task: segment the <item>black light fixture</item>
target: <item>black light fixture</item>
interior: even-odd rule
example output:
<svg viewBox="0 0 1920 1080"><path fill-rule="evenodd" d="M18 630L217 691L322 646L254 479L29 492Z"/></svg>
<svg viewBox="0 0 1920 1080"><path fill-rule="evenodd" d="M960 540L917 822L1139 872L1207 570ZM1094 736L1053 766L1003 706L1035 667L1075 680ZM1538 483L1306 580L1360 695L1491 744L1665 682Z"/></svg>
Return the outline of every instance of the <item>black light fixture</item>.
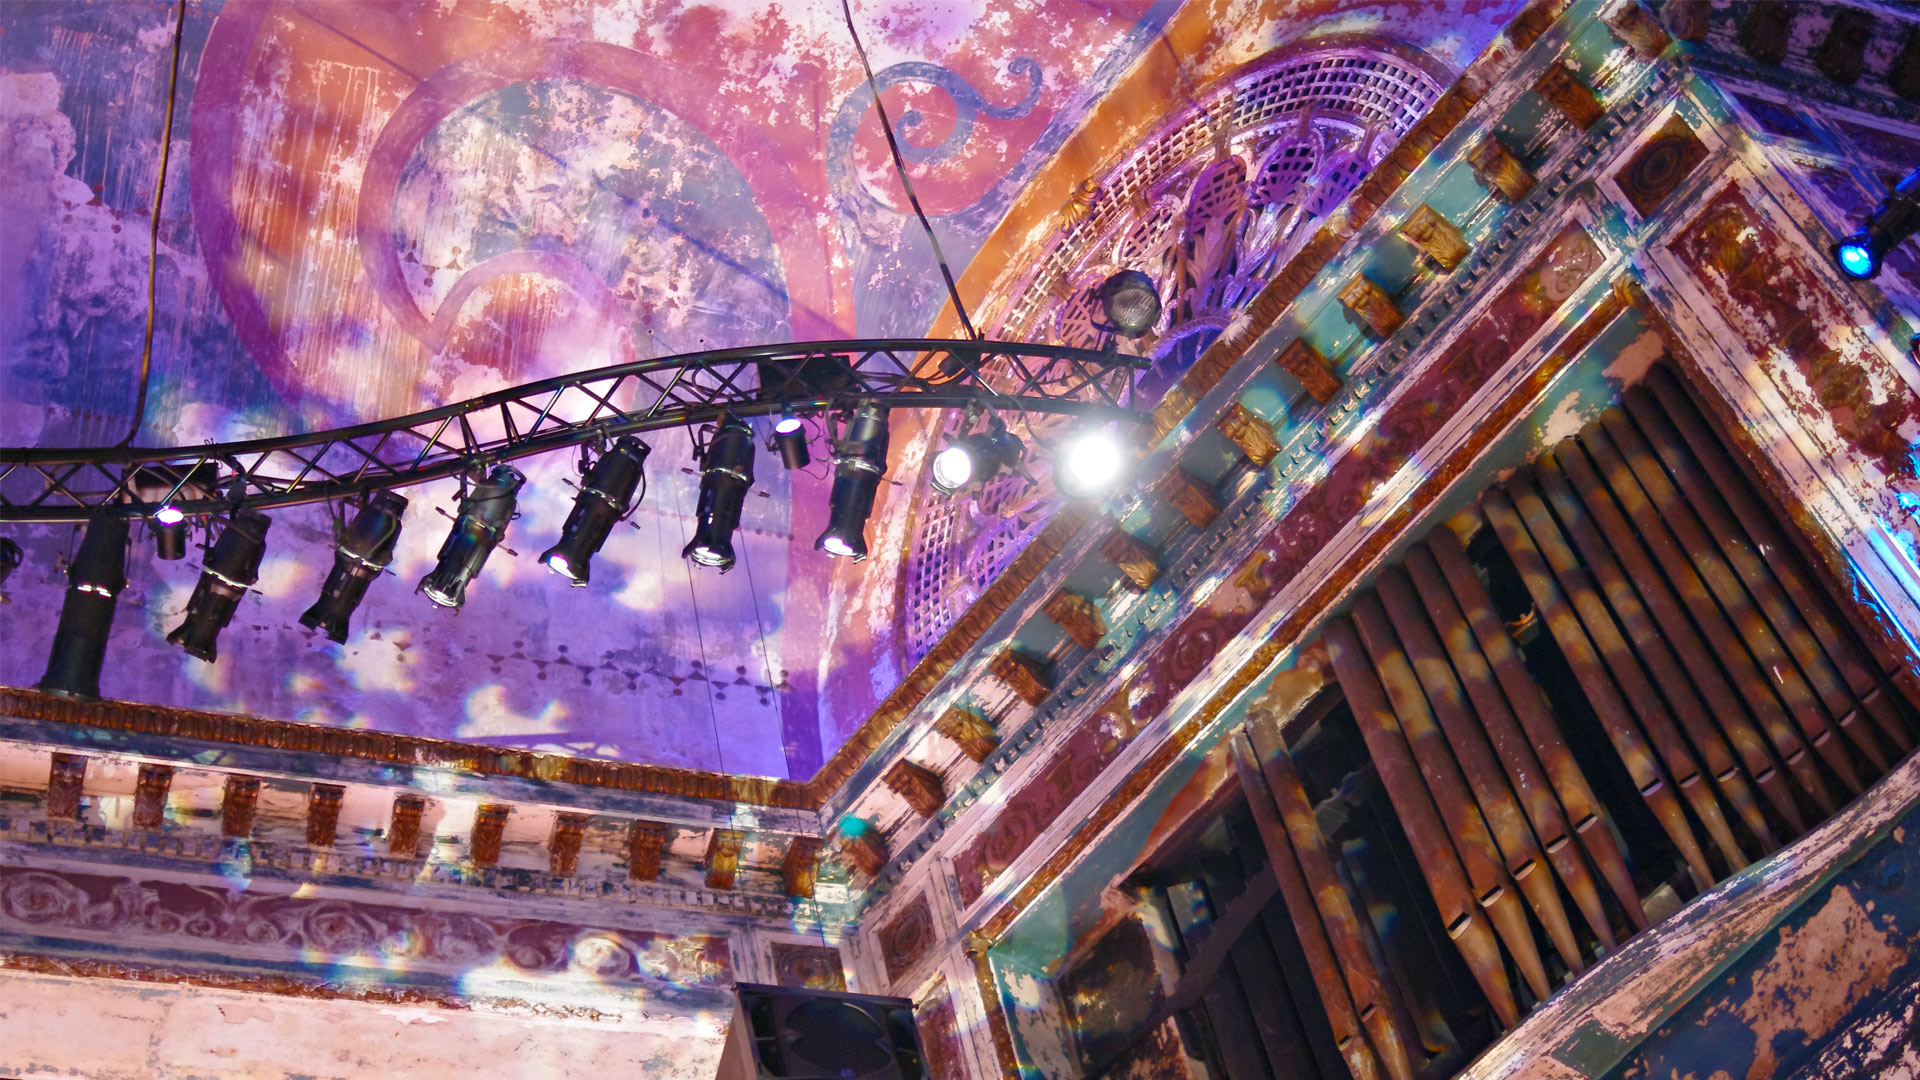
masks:
<svg viewBox="0 0 1920 1080"><path fill-rule="evenodd" d="M1092 424L1074 429L1062 440L1054 460L1054 481L1058 490L1072 498L1096 498L1106 495L1117 485L1130 459L1106 427Z"/></svg>
<svg viewBox="0 0 1920 1080"><path fill-rule="evenodd" d="M438 553L436 567L416 586L436 605L457 610L463 605L465 590L502 538L515 512L518 492L525 482L525 476L512 466L502 464L494 467L486 479L476 484L462 499L452 530Z"/></svg>
<svg viewBox="0 0 1920 1080"><path fill-rule="evenodd" d="M266 535L272 520L261 512L243 507L236 509L214 544L194 590L189 599L184 621L166 639L202 661L212 662L217 659L216 638L229 623L248 589L257 581L266 546Z"/></svg>
<svg viewBox="0 0 1920 1080"><path fill-rule="evenodd" d="M974 485L983 485L995 477L1003 468L1024 471L1024 443L1005 428L998 416L990 418L988 429L960 437L936 454L931 465L931 484L940 493L950 495Z"/></svg>
<svg viewBox="0 0 1920 1080"><path fill-rule="evenodd" d="M696 526L693 538L683 549L683 556L701 565L715 567L723 573L734 567L736 556L731 538L740 521L746 495L753 485L753 461L755 449L752 430L747 423L730 413L724 413L700 456L701 480L696 510Z"/></svg>
<svg viewBox="0 0 1920 1080"><path fill-rule="evenodd" d="M186 553L188 525L179 504L209 499L219 484L219 467L213 462L203 462L188 469L162 463L140 467L130 477L128 486L141 503L158 504L147 520L155 541L157 558L170 561L182 559Z"/></svg>
<svg viewBox="0 0 1920 1080"><path fill-rule="evenodd" d="M1107 278L1094 293L1094 298L1100 302L1106 322L1105 328L1122 337L1138 338L1146 334L1158 320L1161 313L1161 303L1153 279L1139 270L1122 270Z"/></svg>
<svg viewBox="0 0 1920 1080"><path fill-rule="evenodd" d="M2 587L13 571L21 565L23 560L23 552L19 545L10 538L0 537L0 585Z"/></svg>
<svg viewBox="0 0 1920 1080"><path fill-rule="evenodd" d="M78 552L68 569L69 581L45 674L36 688L60 696L91 700L99 698L99 680L117 597L126 584L125 567L129 519L106 511L96 511L89 521Z"/></svg>
<svg viewBox="0 0 1920 1080"><path fill-rule="evenodd" d="M1870 279L1876 277L1887 254L1896 246L1920 229L1920 169L1915 169L1898 182L1886 198L1876 208L1862 229L1838 242L1833 249L1833 257L1844 274L1856 279Z"/></svg>
<svg viewBox="0 0 1920 1080"><path fill-rule="evenodd" d="M835 474L830 494L828 526L816 541L815 548L833 556L864 560L868 553L864 530L886 467L888 429L886 411L873 402L867 400L857 407L847 425L844 438L834 443Z"/></svg>
<svg viewBox="0 0 1920 1080"><path fill-rule="evenodd" d="M376 491L356 516L351 526L337 544L333 567L322 588L319 600L299 617L300 623L309 628L322 629L331 641L346 643L349 619L360 603L372 581L380 575L391 562L400 532L407 500L392 491Z"/></svg>
<svg viewBox="0 0 1920 1080"><path fill-rule="evenodd" d="M643 473L644 462L651 449L633 436L623 436L587 470L584 484L565 523L560 541L541 555L540 560L549 570L568 579L575 588L588 585L591 557L601 549L614 526L628 514Z"/></svg>
<svg viewBox="0 0 1920 1080"><path fill-rule="evenodd" d="M784 466L789 470L804 469L812 462L803 417L786 411L774 425L770 448L777 450Z"/></svg>

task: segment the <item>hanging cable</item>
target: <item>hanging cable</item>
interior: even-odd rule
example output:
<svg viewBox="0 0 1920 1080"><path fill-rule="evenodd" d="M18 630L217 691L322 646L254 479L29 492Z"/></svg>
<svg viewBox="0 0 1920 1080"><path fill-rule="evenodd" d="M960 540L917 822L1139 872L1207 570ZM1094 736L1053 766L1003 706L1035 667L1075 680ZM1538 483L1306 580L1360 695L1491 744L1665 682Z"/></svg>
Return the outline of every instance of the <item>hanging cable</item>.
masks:
<svg viewBox="0 0 1920 1080"><path fill-rule="evenodd" d="M159 237L175 107L187 0L177 0L169 79L158 170L151 213L150 245L147 306L136 405L129 430L119 445L126 446L133 442L143 423L148 393L156 315L157 265Z"/></svg>
<svg viewBox="0 0 1920 1080"><path fill-rule="evenodd" d="M868 82L891 155L904 190L917 217L928 237L959 321L968 337L977 340L982 337L971 321L958 291L956 281L926 214L922 208L909 177L904 159L880 95L880 91L865 50L860 41L851 12L849 0L841 0L848 29Z"/></svg>

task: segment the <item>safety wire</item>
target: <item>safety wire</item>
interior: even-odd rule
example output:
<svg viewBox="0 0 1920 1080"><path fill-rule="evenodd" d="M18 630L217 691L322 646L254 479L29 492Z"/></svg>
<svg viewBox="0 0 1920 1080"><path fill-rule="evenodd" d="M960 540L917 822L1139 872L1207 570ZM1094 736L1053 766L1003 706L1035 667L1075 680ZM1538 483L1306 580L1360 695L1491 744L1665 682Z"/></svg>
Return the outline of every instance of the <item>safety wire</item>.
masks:
<svg viewBox="0 0 1920 1080"><path fill-rule="evenodd" d="M148 394L156 316L157 269L159 239L170 151L187 0L177 0L168 88L158 170L151 212L149 267L147 287L147 304L137 399L130 428L119 445L126 446L132 443L143 424Z"/></svg>

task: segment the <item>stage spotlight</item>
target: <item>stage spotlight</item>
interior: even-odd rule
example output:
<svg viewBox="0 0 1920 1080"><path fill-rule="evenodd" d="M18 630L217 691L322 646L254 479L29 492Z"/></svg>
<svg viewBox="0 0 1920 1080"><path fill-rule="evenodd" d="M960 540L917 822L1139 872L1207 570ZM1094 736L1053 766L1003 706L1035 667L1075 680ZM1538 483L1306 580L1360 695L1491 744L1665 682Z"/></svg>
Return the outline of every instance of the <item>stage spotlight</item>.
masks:
<svg viewBox="0 0 1920 1080"><path fill-rule="evenodd" d="M202 661L212 662L217 659L216 641L221 630L229 624L247 590L258 580L260 566L265 552L265 539L272 520L263 513L243 507L236 509L214 544L187 607L185 619L166 639Z"/></svg>
<svg viewBox="0 0 1920 1080"><path fill-rule="evenodd" d="M23 552L19 545L10 538L0 537L0 587L4 584L11 574L23 562Z"/></svg>
<svg viewBox="0 0 1920 1080"><path fill-rule="evenodd" d="M1146 334L1158 320L1161 312L1161 303L1152 278L1138 270L1122 270L1107 278L1095 292L1095 297L1101 304L1108 328L1122 337L1138 338Z"/></svg>
<svg viewBox="0 0 1920 1080"><path fill-rule="evenodd" d="M586 471L585 482L565 523L560 541L541 555L540 560L549 570L568 579L574 587L584 587L589 583L591 557L601 549L614 526L628 514L643 473L643 465L651 449L633 436L623 436Z"/></svg>
<svg viewBox="0 0 1920 1080"><path fill-rule="evenodd" d="M829 523L814 546L832 556L864 560L868 553L864 532L886 465L888 430L886 413L874 402L864 402L857 408L846 429L846 437L834 444L835 474L829 501Z"/></svg>
<svg viewBox="0 0 1920 1080"><path fill-rule="evenodd" d="M1920 229L1920 169L1916 169L1898 182L1888 196L1876 208L1863 228L1838 242L1833 249L1833 257L1843 272L1854 279L1871 279L1878 275L1885 256L1896 246Z"/></svg>
<svg viewBox="0 0 1920 1080"><path fill-rule="evenodd" d="M772 448L777 450L784 466L789 470L803 469L812 463L803 418L791 413L784 413L773 427Z"/></svg>
<svg viewBox="0 0 1920 1080"><path fill-rule="evenodd" d="M118 593L124 588L128 518L97 510L89 522L77 554L68 569L69 583L55 634L48 667L37 689L61 696L92 700L99 698L99 680Z"/></svg>
<svg viewBox="0 0 1920 1080"><path fill-rule="evenodd" d="M1007 430L997 417L991 420L988 430L963 436L936 454L931 467L931 482L936 491L950 495L970 486L987 484L1003 469L1021 469L1025 444Z"/></svg>
<svg viewBox="0 0 1920 1080"><path fill-rule="evenodd" d="M1061 446L1055 461L1055 481L1058 488L1069 496L1085 498L1103 495L1110 491L1120 476L1126 461L1123 450L1108 431L1102 428L1083 428L1069 434Z"/></svg>
<svg viewBox="0 0 1920 1080"><path fill-rule="evenodd" d="M692 539L683 550L683 556L701 565L715 567L723 573L733 567L736 558L731 538L739 523L745 498L753 483L754 435L747 423L730 414L723 414L701 457L701 481L696 510L696 529Z"/></svg>
<svg viewBox="0 0 1920 1080"><path fill-rule="evenodd" d="M526 483L524 475L509 465L502 464L497 466L463 498L453 528L438 554L436 567L417 586L435 605L455 609L462 607L467 584L480 570L500 540L514 515L518 490Z"/></svg>
<svg viewBox="0 0 1920 1080"><path fill-rule="evenodd" d="M329 639L339 643L346 643L349 619L360 603L371 583L391 563L408 500L391 491L376 491L355 518L351 526L337 544L333 567L322 588L319 600L298 618L302 625L323 630Z"/></svg>
<svg viewBox="0 0 1920 1080"><path fill-rule="evenodd" d="M204 462L188 470L165 464L147 465L135 471L128 486L140 502L159 505L148 518L149 528L154 537L158 559L173 561L184 557L187 545L187 523L179 504L209 499L219 482L219 467L211 462Z"/></svg>

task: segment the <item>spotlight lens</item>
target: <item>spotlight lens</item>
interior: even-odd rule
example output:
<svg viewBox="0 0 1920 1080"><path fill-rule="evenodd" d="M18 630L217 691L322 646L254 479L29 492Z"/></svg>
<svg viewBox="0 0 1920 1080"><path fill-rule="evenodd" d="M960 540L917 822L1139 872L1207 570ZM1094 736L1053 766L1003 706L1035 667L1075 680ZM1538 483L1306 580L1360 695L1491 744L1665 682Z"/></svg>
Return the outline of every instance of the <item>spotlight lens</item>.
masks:
<svg viewBox="0 0 1920 1080"><path fill-rule="evenodd" d="M565 556L554 552L546 557L545 563L552 572L565 576L572 577L571 568Z"/></svg>
<svg viewBox="0 0 1920 1080"><path fill-rule="evenodd" d="M964 487L972 481L974 470L973 456L965 446L956 444L947 447L937 454L932 464L932 476L934 484L943 491L952 492Z"/></svg>
<svg viewBox="0 0 1920 1080"><path fill-rule="evenodd" d="M704 545L694 548L690 556L695 563L711 567L729 566L734 560L730 554L721 552L712 546Z"/></svg>
<svg viewBox="0 0 1920 1080"><path fill-rule="evenodd" d="M1087 431L1072 437L1065 447L1059 463L1062 471L1060 482L1064 489L1077 494L1097 494L1111 488L1120 474L1123 458L1120 448L1109 434L1103 431Z"/></svg>
<svg viewBox="0 0 1920 1080"><path fill-rule="evenodd" d="M1873 272L1875 267L1872 252L1865 243L1851 239L1841 243L1838 248L1838 262L1843 271L1853 278L1868 278Z"/></svg>
<svg viewBox="0 0 1920 1080"><path fill-rule="evenodd" d="M774 429L777 433L786 434L800 430L804 421L798 416L784 416L775 424Z"/></svg>
<svg viewBox="0 0 1920 1080"><path fill-rule="evenodd" d="M856 552L844 538L837 536L829 536L822 540L821 548L831 555L841 557L852 557Z"/></svg>
<svg viewBox="0 0 1920 1080"><path fill-rule="evenodd" d="M184 521L185 514L176 506L167 505L162 507L153 514L153 521L159 525L168 526L176 525Z"/></svg>

